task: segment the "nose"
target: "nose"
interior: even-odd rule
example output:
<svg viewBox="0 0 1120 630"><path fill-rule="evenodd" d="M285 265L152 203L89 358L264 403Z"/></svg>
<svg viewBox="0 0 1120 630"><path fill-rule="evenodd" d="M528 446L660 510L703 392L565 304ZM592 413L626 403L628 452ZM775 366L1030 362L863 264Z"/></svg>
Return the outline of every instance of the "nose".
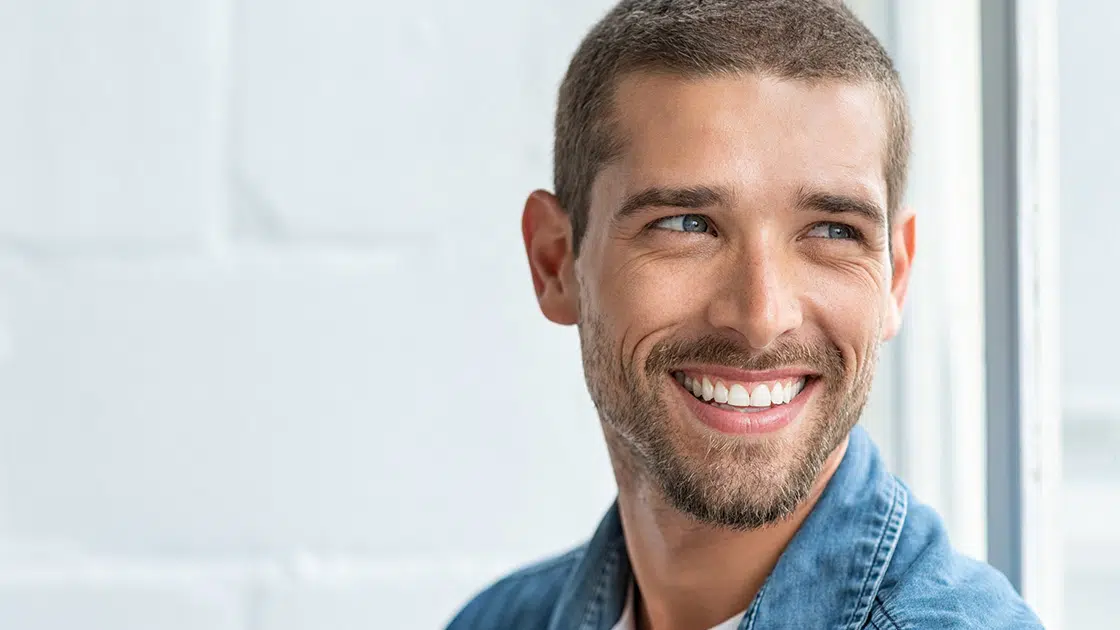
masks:
<svg viewBox="0 0 1120 630"><path fill-rule="evenodd" d="M729 273L723 274L722 284L709 306L708 318L713 327L739 332L752 349L763 350L784 334L801 326L803 316L794 276L790 265L781 254L763 247L754 247L752 252L745 252L731 263Z"/></svg>

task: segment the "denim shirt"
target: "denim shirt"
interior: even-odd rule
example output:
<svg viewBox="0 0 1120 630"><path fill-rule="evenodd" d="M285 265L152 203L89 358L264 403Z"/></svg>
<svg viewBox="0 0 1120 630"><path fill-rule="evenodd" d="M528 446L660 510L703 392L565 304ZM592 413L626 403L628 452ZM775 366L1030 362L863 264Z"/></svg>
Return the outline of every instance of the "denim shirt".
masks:
<svg viewBox="0 0 1120 630"><path fill-rule="evenodd" d="M852 431L848 451L821 496L750 605L739 629L855 630L950 629L1019 630L1043 627L1002 574L985 564L957 554L950 546L942 521L932 509L917 502L903 483L886 471L878 451L865 431L859 426ZM616 504L608 511L589 543L565 554L521 570L497 582L472 600L450 623L448 630L609 630L621 614L632 576Z"/></svg>

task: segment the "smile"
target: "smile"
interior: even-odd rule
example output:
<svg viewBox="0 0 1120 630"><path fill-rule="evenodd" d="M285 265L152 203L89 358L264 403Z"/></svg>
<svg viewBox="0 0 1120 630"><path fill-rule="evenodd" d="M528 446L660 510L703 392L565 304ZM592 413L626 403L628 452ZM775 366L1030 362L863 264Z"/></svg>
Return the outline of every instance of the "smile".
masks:
<svg viewBox="0 0 1120 630"><path fill-rule="evenodd" d="M735 382L711 375L681 371L677 371L672 374L678 382L697 399L719 408L747 413L758 412L789 403L801 393L807 382L807 376L793 377L769 381L755 382Z"/></svg>

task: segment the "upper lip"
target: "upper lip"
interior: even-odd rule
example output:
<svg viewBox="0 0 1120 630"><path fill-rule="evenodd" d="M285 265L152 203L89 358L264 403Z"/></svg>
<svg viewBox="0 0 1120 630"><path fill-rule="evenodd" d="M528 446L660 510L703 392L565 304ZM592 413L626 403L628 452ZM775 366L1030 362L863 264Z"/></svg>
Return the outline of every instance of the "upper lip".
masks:
<svg viewBox="0 0 1120 630"><path fill-rule="evenodd" d="M672 372L682 372L709 376L721 378L727 381L740 382L753 382L776 381L792 378L810 377L817 376L816 372L807 368L797 367L788 367L771 370L759 371L746 370L720 365L690 365L676 367Z"/></svg>

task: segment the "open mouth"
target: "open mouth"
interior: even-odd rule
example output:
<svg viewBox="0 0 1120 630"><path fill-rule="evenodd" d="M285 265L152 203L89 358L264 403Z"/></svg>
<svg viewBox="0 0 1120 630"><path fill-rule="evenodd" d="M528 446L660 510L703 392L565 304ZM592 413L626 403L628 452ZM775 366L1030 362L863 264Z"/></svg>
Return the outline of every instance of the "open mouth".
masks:
<svg viewBox="0 0 1120 630"><path fill-rule="evenodd" d="M811 377L807 375L766 381L752 382L730 381L724 378L692 372L676 371L671 374L679 383L697 399L717 408L747 413L764 411L777 406L788 404L799 396Z"/></svg>

